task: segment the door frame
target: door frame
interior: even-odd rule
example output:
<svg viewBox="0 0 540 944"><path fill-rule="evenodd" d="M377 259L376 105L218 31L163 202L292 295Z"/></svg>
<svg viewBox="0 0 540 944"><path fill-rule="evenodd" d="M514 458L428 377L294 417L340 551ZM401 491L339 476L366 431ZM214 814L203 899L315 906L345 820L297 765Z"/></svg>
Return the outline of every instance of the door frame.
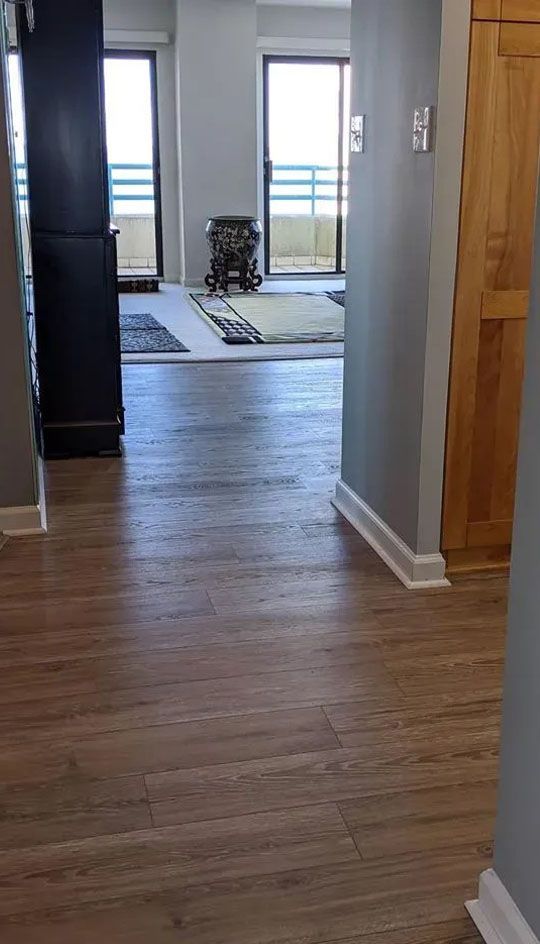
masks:
<svg viewBox="0 0 540 944"><path fill-rule="evenodd" d="M270 277L275 276L270 267L271 252L270 239L270 188L271 182L269 173L270 159L269 155L270 139L269 116L269 66L274 62L297 64L333 64L339 66L339 88L338 105L339 113L337 146L338 150L338 166L336 229L336 268L315 273L317 277L344 277L346 273L342 264L344 219L343 215L344 171L343 157L344 151L344 111L345 67L350 64L350 54L323 54L310 53L300 54L282 54L278 52L262 54L262 95L263 103L262 142L263 154L262 165L263 187L264 265L265 276ZM299 272L292 277L312 277L314 273L303 273Z"/></svg>
<svg viewBox="0 0 540 944"><path fill-rule="evenodd" d="M155 215L154 214L156 257L156 278L164 278L163 254L162 200L159 127L157 76L157 54L156 50L125 48L110 48L106 47L104 53L104 59L144 59L148 60L150 67L151 101L153 180Z"/></svg>

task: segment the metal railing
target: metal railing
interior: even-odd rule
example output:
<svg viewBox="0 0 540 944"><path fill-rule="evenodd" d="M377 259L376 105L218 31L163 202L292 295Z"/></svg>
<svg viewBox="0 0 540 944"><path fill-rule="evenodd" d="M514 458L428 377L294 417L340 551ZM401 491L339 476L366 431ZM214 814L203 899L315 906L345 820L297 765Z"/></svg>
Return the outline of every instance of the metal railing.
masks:
<svg viewBox="0 0 540 944"><path fill-rule="evenodd" d="M121 204L135 202L154 202L154 190L153 165L141 163L137 164L124 164L110 163L108 167L108 184L109 202L111 213L121 215ZM136 191L125 189L129 187L139 188L144 187L151 188L151 192L141 193L140 188ZM135 172L137 172L135 176L125 176ZM150 210L148 216L154 211ZM141 209L144 214L144 208Z"/></svg>
<svg viewBox="0 0 540 944"><path fill-rule="evenodd" d="M338 177L340 169L337 165L313 165L273 164L270 188L270 201L271 205L282 201L310 203L310 211L308 215L316 216L317 204L321 201L336 202L338 197ZM346 167L343 171L343 199L347 200L348 171ZM276 192L276 188L294 188L293 192ZM327 192L329 187L333 189L332 193Z"/></svg>
<svg viewBox="0 0 540 944"><path fill-rule="evenodd" d="M109 202L112 213L122 214L121 203L154 203L153 165L149 164L119 164L113 163L108 165L107 174ZM16 163L16 173L20 199L24 201L28 200L28 184L26 163ZM141 212L145 215L151 215L152 211L141 207ZM141 187L150 188L148 192L141 192Z"/></svg>
<svg viewBox="0 0 540 944"><path fill-rule="evenodd" d="M316 215L318 202L337 202L339 167L327 165L274 164L272 180L270 186L270 203L276 206L281 202L297 202L309 205L307 215ZM135 203L154 203L153 174L152 164L138 163L127 164L110 163L108 167L108 190L110 207L113 214L122 215L122 204ZM17 163L16 168L21 200L27 200L27 179L26 164ZM343 200L347 200L348 170L344 169ZM146 215L145 208L141 206L141 213ZM141 192L142 187L147 188L147 192ZM328 193L328 188L332 188L332 192ZM148 216L153 211L147 210Z"/></svg>

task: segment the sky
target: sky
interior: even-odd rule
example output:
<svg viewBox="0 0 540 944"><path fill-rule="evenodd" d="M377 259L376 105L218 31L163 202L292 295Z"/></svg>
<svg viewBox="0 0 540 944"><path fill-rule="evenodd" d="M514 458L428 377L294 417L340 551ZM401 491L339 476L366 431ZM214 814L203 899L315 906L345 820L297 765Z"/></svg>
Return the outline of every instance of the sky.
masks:
<svg viewBox="0 0 540 944"><path fill-rule="evenodd" d="M105 102L108 158L109 164L153 164L153 143L150 63L148 59L138 58L106 58L104 66L105 82ZM128 169L113 169L113 179L148 178L150 182L147 186L114 186L115 202L114 210L118 214L154 215L154 199L131 201L118 199L123 194L132 193L149 197L153 195L152 170Z"/></svg>
<svg viewBox="0 0 540 944"><path fill-rule="evenodd" d="M300 63L270 62L269 67L269 152L274 165L274 183L271 194L285 196L294 188L280 185L276 182L287 178L298 180L311 179L310 171L279 171L279 164L316 165L333 168L329 171L317 171L317 180L337 178L339 117L339 66L333 62L323 63ZM316 213L336 214L336 185L317 184L316 193L318 197L326 196L334 199L316 201ZM275 213L311 214L312 210L311 199L289 201L285 200L275 201L272 208ZM345 77L344 162L348 161L349 93L350 74L348 66ZM294 186L295 193L306 197L310 196L310 186Z"/></svg>

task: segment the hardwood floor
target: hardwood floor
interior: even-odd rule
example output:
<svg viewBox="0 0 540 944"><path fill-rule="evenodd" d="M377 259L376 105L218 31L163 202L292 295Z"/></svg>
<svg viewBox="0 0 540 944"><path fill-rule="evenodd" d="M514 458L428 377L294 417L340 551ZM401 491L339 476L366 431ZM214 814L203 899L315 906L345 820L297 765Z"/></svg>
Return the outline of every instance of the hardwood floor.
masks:
<svg viewBox="0 0 540 944"><path fill-rule="evenodd" d="M124 371L128 429L123 460L52 461L47 468L50 532L44 537L11 539L0 553L0 939L3 944L374 944L478 944L479 938L463 908L491 854L507 583L501 576L456 580L451 590L409 593L328 502L339 471L341 363L327 360L235 364L127 366Z"/></svg>

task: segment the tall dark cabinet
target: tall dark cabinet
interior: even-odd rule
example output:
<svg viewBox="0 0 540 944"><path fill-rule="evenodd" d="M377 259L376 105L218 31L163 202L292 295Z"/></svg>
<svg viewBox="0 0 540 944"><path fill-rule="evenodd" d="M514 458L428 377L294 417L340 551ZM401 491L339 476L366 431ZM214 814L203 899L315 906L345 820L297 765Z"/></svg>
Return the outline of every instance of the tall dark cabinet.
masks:
<svg viewBox="0 0 540 944"><path fill-rule="evenodd" d="M28 175L40 400L46 456L119 454L123 424L115 234L111 229L108 200L103 77L103 23L102 0L38 0L34 33L29 32L24 15L19 16L20 48L26 116Z"/></svg>

